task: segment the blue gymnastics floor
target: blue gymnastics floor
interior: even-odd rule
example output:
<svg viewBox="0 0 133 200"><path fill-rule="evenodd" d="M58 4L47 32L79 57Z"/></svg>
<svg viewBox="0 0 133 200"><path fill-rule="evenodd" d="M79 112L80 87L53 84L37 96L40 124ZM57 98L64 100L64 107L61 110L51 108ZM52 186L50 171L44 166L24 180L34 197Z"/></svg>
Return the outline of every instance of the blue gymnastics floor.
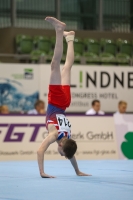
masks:
<svg viewBox="0 0 133 200"><path fill-rule="evenodd" d="M119 160L111 161L107 160L101 161L80 161L78 162L80 170L84 172L92 174L92 177L80 177L76 176L74 171L68 159L63 161L45 161L45 172L56 177L55 179L44 179L40 178L38 171L38 167L37 162L34 161L0 162L0 200L133 200L133 161L129 160Z"/></svg>

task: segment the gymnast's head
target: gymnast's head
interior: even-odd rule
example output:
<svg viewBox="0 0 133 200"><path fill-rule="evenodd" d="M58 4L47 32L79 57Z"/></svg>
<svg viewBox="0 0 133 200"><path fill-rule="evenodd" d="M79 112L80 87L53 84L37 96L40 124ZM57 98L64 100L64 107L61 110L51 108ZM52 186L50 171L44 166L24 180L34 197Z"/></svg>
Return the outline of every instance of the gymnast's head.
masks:
<svg viewBox="0 0 133 200"><path fill-rule="evenodd" d="M61 156L65 156L66 158L71 159L74 155L75 154L77 149L77 145L75 141L71 139L67 139L65 136L61 142L60 142L58 146L58 150Z"/></svg>

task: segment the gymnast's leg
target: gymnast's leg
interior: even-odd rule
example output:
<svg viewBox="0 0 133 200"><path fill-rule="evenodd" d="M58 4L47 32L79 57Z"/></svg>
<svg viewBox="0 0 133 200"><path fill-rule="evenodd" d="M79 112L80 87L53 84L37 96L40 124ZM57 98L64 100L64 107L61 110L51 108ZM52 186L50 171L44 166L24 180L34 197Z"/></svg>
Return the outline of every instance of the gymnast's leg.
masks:
<svg viewBox="0 0 133 200"><path fill-rule="evenodd" d="M66 32L64 30L64 37L66 38L67 46L67 51L66 60L61 73L61 84L64 85L70 85L71 71L72 66L74 62L74 45L73 45L75 33L74 31Z"/></svg>
<svg viewBox="0 0 133 200"><path fill-rule="evenodd" d="M52 24L54 26L56 33L56 42L55 46L54 53L51 63L51 70L50 81L50 85L61 85L61 81L60 66L60 62L62 57L63 49L63 34L66 24L52 17L46 17L46 19L45 20Z"/></svg>

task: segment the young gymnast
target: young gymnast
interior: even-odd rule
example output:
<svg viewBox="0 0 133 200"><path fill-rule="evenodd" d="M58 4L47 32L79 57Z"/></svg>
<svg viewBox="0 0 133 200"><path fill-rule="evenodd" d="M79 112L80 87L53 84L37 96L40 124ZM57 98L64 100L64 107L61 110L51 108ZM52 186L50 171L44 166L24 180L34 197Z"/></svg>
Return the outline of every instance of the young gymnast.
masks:
<svg viewBox="0 0 133 200"><path fill-rule="evenodd" d="M71 101L70 86L70 80L71 68L73 64L74 60L74 51L73 44L75 33L74 31L66 32L64 31L66 24L52 17L46 17L46 21L50 22L54 26L56 33L56 42L55 46L54 53L51 64L51 72L49 88L48 101L48 105L46 115L46 127L49 133L47 137L43 141L37 152L38 162L41 178L54 178L54 176L47 175L44 171L44 154L50 144L56 141L58 145L58 150L61 156L64 156L70 160L73 167L74 167L75 171L78 176L88 176L88 174L82 173L79 169L74 155L77 149L77 145L75 141L71 139L71 132L70 128L71 128L70 122L66 119L65 114L65 109L69 106ZM66 58L65 65L60 73L60 63L63 51L63 36L64 36L68 45Z"/></svg>

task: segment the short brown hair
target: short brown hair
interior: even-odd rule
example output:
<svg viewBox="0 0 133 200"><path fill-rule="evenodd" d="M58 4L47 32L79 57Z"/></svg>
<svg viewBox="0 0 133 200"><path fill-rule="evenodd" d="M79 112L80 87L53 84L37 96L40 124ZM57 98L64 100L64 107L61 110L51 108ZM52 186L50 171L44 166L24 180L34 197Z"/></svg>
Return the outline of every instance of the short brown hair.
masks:
<svg viewBox="0 0 133 200"><path fill-rule="evenodd" d="M100 103L100 101L98 100L93 100L92 102L92 106L96 105L94 104L96 103Z"/></svg>
<svg viewBox="0 0 133 200"><path fill-rule="evenodd" d="M6 109L8 112L9 110L7 105L1 105L0 108L0 113L4 112L2 111Z"/></svg>
<svg viewBox="0 0 133 200"><path fill-rule="evenodd" d="M119 101L118 105L124 104L127 105L127 102L123 101Z"/></svg>
<svg viewBox="0 0 133 200"><path fill-rule="evenodd" d="M44 101L40 100L37 100L34 105L35 109L39 104L44 104Z"/></svg>
<svg viewBox="0 0 133 200"><path fill-rule="evenodd" d="M77 145L75 141L71 139L67 139L69 140L66 140L63 146L63 150L65 154L65 157L69 159L71 159L75 153L77 149Z"/></svg>

